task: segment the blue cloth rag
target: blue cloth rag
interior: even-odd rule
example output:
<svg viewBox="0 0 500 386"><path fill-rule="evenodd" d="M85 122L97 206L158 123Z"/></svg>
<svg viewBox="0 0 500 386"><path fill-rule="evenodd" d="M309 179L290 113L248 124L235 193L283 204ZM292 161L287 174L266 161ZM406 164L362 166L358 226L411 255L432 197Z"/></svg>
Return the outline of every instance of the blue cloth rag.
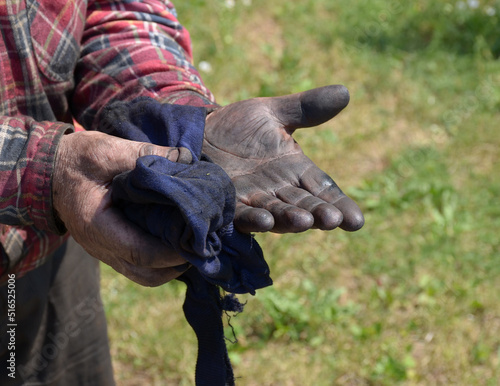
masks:
<svg viewBox="0 0 500 386"><path fill-rule="evenodd" d="M235 383L224 340L222 321L223 310L241 311L242 307L233 296L221 297L219 287L230 293L246 293L255 294L255 290L272 284L268 267L260 247L252 236L238 232L233 225L235 202L235 190L230 179L222 169L201 154L206 113L204 108L189 106L162 104L150 98L143 97L130 102L114 102L105 109L101 117L99 130L123 138L165 146L186 147L191 151L194 161L188 165L173 162L159 156L146 156L138 158L135 169L116 176L112 185L113 202L124 211L127 217L174 249L194 266L178 278L187 284L186 300L183 307L186 318L196 333L198 340L198 357L196 369L196 385L222 385Z"/></svg>

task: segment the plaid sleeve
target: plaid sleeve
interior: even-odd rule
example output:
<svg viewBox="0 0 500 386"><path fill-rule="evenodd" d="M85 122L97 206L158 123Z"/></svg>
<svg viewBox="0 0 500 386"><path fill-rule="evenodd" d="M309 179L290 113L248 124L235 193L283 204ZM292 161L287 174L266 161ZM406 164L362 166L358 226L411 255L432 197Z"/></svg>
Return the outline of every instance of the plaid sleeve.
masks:
<svg viewBox="0 0 500 386"><path fill-rule="evenodd" d="M61 244L51 239L61 239L56 233L61 233L52 210L51 179L56 149L62 135L73 129L70 125L62 123L44 122L37 122L31 118L23 116L7 117L0 117L0 225L0 241L3 247L0 254L0 278L7 268L17 265L16 272L32 269L31 264L42 264L40 258L47 255L47 249Z"/></svg>
<svg viewBox="0 0 500 386"><path fill-rule="evenodd" d="M2 193L0 199L0 223L19 226L33 225L41 230L58 231L52 212L51 179L55 154L60 137L65 133L72 130L72 126L64 123L38 122L29 117L20 116L16 117L0 117L0 188Z"/></svg>
<svg viewBox="0 0 500 386"><path fill-rule="evenodd" d="M191 43L189 33L178 21L172 3L166 0L144 0L117 2L112 2L105 0L91 0L88 7L86 27L82 39L82 53L76 69L76 86L73 102L75 118L87 129L96 129L95 119L98 115L100 109L112 100L130 100L139 96L148 96L165 103L186 104L200 106L215 107L215 102L213 96L203 83L192 63Z"/></svg>

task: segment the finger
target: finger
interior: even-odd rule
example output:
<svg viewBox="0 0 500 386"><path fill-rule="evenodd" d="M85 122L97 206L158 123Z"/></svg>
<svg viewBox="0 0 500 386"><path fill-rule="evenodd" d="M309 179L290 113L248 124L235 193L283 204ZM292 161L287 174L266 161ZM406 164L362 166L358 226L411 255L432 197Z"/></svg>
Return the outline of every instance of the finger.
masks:
<svg viewBox="0 0 500 386"><path fill-rule="evenodd" d="M151 144L144 143L140 143L139 152L139 157L149 155L155 155L163 157L173 162L177 162L181 163L188 164L192 162L192 155L190 151L186 148L182 147L166 147L158 146Z"/></svg>
<svg viewBox="0 0 500 386"><path fill-rule="evenodd" d="M288 204L273 196L263 192L259 192L252 196L250 200L244 204L246 204L252 207L265 209L272 214L275 223L272 231L279 233L293 233L305 231L311 228L314 224L314 218L312 214L307 211L292 205Z"/></svg>
<svg viewBox="0 0 500 386"><path fill-rule="evenodd" d="M295 94L280 97L270 98L273 111L276 116L284 126L292 131L297 128L312 127L326 122L334 117L348 105L350 97L347 88L341 85L331 85Z"/></svg>
<svg viewBox="0 0 500 386"><path fill-rule="evenodd" d="M124 149L127 153L122 155L126 157L128 154L128 159L125 158L125 164L129 163L131 162L134 168L137 158L148 155L155 155L169 159L170 161L188 164L192 162L192 154L187 148L181 147L171 147L159 146L147 143L137 142L125 140L126 146L130 148L130 150ZM131 170L129 168L124 170Z"/></svg>
<svg viewBox="0 0 500 386"><path fill-rule="evenodd" d="M335 206L343 214L343 222L339 225L341 229L348 231L355 231L360 229L364 224L364 217L358 205L353 200L346 196L332 179L325 173L318 169L317 171L311 170L303 175L300 182L302 186L315 196Z"/></svg>
<svg viewBox="0 0 500 386"><path fill-rule="evenodd" d="M365 222L365 220L361 210L357 204L349 197L345 195L338 200L334 204L344 215L344 220L340 226L342 230L349 231L356 231L362 228Z"/></svg>
<svg viewBox="0 0 500 386"><path fill-rule="evenodd" d="M116 225L106 227L106 230L100 230L106 234L107 232L109 238L113 239L115 244L120 246L121 253L120 254L123 259L134 265L139 267L160 268L166 268L186 263L186 260L173 250L169 248L158 238L145 231L127 219L118 209L110 208L110 214L108 218L108 222ZM101 222L102 225L107 222Z"/></svg>
<svg viewBox="0 0 500 386"><path fill-rule="evenodd" d="M134 168L139 157L147 155L156 155L167 158L174 162L188 163L192 162L192 154L188 149L181 147L173 147L159 146L148 143L132 141L99 132L87 131L69 134L64 136L58 149L58 158L62 158L73 162L83 170L88 172L93 178L94 175L115 177L115 175ZM79 152L74 152L76 147Z"/></svg>
<svg viewBox="0 0 500 386"><path fill-rule="evenodd" d="M290 186L288 186L281 189L276 192L277 197L283 201L303 209L311 213L314 218L314 228L325 230L332 230L339 226L343 220L342 212L334 206L317 197L313 196L306 190Z"/></svg>
<svg viewBox="0 0 500 386"><path fill-rule="evenodd" d="M96 236L100 238L100 245L104 245L109 246L109 251L113 256L117 256L135 266L151 268L168 268L186 263L186 260L173 250L169 248L158 238L146 232L126 218L124 214L118 209L111 207L97 214L93 222L94 223ZM93 256L100 259L100 256ZM94 253L100 253L98 250Z"/></svg>
<svg viewBox="0 0 500 386"><path fill-rule="evenodd" d="M237 202L235 210L234 224L237 230L243 233L262 232L266 232L272 230L275 224L274 218L270 212L264 209L250 207L240 202Z"/></svg>
<svg viewBox="0 0 500 386"><path fill-rule="evenodd" d="M166 283L178 277L190 267L188 266L182 265L178 267L154 269L152 268L137 267L124 260L118 259L103 262L111 266L114 270L140 285L150 287L155 287Z"/></svg>
<svg viewBox="0 0 500 386"><path fill-rule="evenodd" d="M112 146L109 146L106 150L106 155L112 162L109 171L113 176L122 172L134 169L138 158L143 156L154 155L166 158L173 162L188 164L192 162L192 154L188 149L181 147L171 147L159 146L148 143L138 142L111 137Z"/></svg>

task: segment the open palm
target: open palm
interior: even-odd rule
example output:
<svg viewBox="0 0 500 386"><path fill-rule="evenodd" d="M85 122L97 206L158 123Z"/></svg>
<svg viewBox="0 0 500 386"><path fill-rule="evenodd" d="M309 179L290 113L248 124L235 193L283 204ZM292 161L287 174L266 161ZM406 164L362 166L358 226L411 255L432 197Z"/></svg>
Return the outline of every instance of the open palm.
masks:
<svg viewBox="0 0 500 386"><path fill-rule="evenodd" d="M235 225L241 232L258 232L271 231L280 233L304 231L311 228L330 230L338 227L350 231L358 230L364 225L364 218L357 204L344 194L332 179L307 157L292 136L295 129L316 126L329 120L339 113L349 103L349 94L345 87L336 85L323 87L292 95L268 98L255 98L234 103L220 108L207 116L203 152L226 171L236 187L237 199Z"/></svg>

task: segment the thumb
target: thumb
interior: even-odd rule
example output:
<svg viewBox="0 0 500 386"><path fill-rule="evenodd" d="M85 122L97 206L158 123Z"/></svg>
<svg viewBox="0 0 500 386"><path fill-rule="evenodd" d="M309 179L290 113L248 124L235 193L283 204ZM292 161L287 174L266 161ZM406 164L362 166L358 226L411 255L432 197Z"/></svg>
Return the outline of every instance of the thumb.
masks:
<svg viewBox="0 0 500 386"><path fill-rule="evenodd" d="M326 122L334 117L348 105L350 97L347 88L341 85L330 85L298 93L279 97L271 98L271 107L275 115L287 129L295 130L299 128L316 126Z"/></svg>
<svg viewBox="0 0 500 386"><path fill-rule="evenodd" d="M164 157L174 162L187 163L191 163L193 158L191 153L187 148L181 147L174 147L158 146L150 143L134 141L117 137L103 133L91 131L75 133L64 136L74 144L65 147L72 150L71 154L83 170L94 170L92 175L110 176L114 176L128 170L134 169L138 158L147 155L155 155Z"/></svg>
<svg viewBox="0 0 500 386"><path fill-rule="evenodd" d="M155 155L163 157L173 162L177 162L187 164L191 163L193 159L192 153L186 148L182 147L169 147L159 146L151 144L145 143L139 143L139 149L138 156L140 157L148 155Z"/></svg>
<svg viewBox="0 0 500 386"><path fill-rule="evenodd" d="M107 157L109 161L107 164L107 170L110 176L114 176L123 172L134 169L136 165L137 159L143 156L154 155L166 158L171 161L188 164L191 163L193 158L191 153L187 148L179 147L169 147L154 145L150 143L139 142L117 138L115 136L113 149L108 153Z"/></svg>

